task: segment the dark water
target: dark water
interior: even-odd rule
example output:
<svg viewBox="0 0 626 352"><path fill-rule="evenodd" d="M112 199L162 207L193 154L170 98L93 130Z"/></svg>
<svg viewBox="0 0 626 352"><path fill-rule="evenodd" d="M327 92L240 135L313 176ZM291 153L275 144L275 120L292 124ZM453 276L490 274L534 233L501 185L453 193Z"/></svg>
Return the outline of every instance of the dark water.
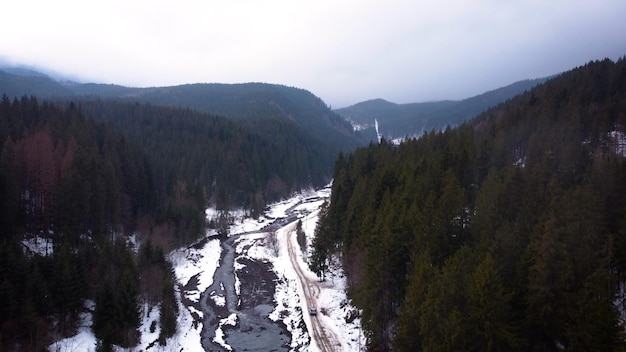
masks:
<svg viewBox="0 0 626 352"><path fill-rule="evenodd" d="M290 335L282 323L274 322L267 317L273 310L275 305L274 298L276 277L269 263L261 262L245 258L238 259L239 263L245 266L236 273L240 280L241 296L236 296L234 262L235 258L234 237L222 240L222 256L220 260L220 265L215 272L213 282L201 296L201 308L204 314L202 337L202 346L207 351L227 351L223 347L213 341L216 329L219 325L220 320L227 317L234 312L237 316L237 326L223 326L222 330L225 335L224 340L236 351L289 351ZM211 296L221 296L225 298L226 302L225 306L217 306Z"/></svg>

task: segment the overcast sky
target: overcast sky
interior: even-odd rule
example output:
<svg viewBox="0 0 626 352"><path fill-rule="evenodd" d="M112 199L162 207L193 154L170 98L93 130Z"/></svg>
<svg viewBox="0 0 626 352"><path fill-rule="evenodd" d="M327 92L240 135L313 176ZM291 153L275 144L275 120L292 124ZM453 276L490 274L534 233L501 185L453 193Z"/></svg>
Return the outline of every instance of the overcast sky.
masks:
<svg viewBox="0 0 626 352"><path fill-rule="evenodd" d="M244 82L278 83L310 90L335 109L373 98L381 98L398 103L466 98L525 78L538 78L568 70L592 60L608 57L614 60L626 55L626 1L622 0L428 0L206 0L202 1L128 0L15 0L2 3L0 27L0 61L49 69L84 81L144 87L203 82L239 83Z"/></svg>

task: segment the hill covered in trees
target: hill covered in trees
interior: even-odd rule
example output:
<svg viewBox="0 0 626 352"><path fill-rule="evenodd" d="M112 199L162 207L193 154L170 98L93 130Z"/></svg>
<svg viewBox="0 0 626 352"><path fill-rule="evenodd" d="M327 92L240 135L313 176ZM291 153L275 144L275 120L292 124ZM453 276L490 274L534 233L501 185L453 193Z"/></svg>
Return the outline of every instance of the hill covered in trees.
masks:
<svg viewBox="0 0 626 352"><path fill-rule="evenodd" d="M56 339L75 334L82 313L88 308L94 317L92 328L106 351L113 344L129 347L135 344L139 336L140 304L159 305L161 312L159 323L161 339L172 336L176 328L177 303L174 298L173 273L161 247L153 245L147 228L137 255L124 234L136 231L146 220L152 228L172 227L181 233L192 232L195 239L202 225L202 217L195 228L160 208L161 204L172 204L169 210L182 213L192 207L170 201L173 193L158 186L158 172L144 152L110 125L88 119L76 105L59 106L46 102L41 103L35 97L10 100L5 94L0 102L0 253L0 297L3 303L0 312L0 346L2 350L43 350ZM45 252L25 250L25 243L45 241ZM184 197L180 197L181 202L204 208ZM84 302L94 302L93 306L86 306ZM182 218L193 219L194 213Z"/></svg>
<svg viewBox="0 0 626 352"><path fill-rule="evenodd" d="M626 268L626 60L593 62L563 74L459 126L394 145L386 141L340 156L336 162L331 202L321 215L310 266L322 276L332 256L341 256L348 279L350 296L361 311L370 351L428 351L560 351L623 350L624 275Z"/></svg>
<svg viewBox="0 0 626 352"><path fill-rule="evenodd" d="M229 84L188 84L179 86L138 88L107 84L81 83L67 81L59 82L37 71L0 68L0 94L4 93L11 97L19 97L26 95L57 100L92 100L96 97L109 100L115 99L121 102L139 102L176 108L187 108L197 111L243 121L250 122L252 128L262 128L265 133L273 134L283 132L280 127L272 129L275 122L294 124L298 128L303 130L319 143L323 142L332 153L334 158L339 150L353 150L356 146L365 144L365 139L355 132L350 124L334 112L320 99L307 90L275 84L257 83Z"/></svg>
<svg viewBox="0 0 626 352"><path fill-rule="evenodd" d="M487 110L546 81L546 78L518 81L507 86L490 91L477 96L457 101L453 100L418 103L400 104L392 103L382 99L378 99L361 102L351 106L334 111L351 122L360 129L363 134L369 136L375 136L375 120L377 121L379 133L387 139L393 139L419 136L432 130L439 131L444 129L448 126L457 126Z"/></svg>
<svg viewBox="0 0 626 352"><path fill-rule="evenodd" d="M160 320L153 325L160 330L159 344L175 333L177 309L171 265L164 256L165 251L197 240L207 226L223 227L222 220L207 225L204 212L208 205L225 211L241 207L254 217L267 204L304 189L329 184L334 160L340 151L351 151L361 142L350 126L309 92L281 86L259 84L239 85L199 85L149 90L113 86L60 83L30 70L9 73L0 71L0 93L5 92L0 103L0 278L0 298L6 303L0 314L0 349L42 350L55 339L75 334L81 313L88 311L93 315L92 329L99 341L99 350L108 350L112 344L130 348L137 343L140 304L160 308ZM23 249L29 241L46 242L46 254ZM7 95L19 93L29 93L21 98ZM203 111L217 110L222 117Z"/></svg>
<svg viewBox="0 0 626 352"><path fill-rule="evenodd" d="M314 138L303 129L280 118L268 118L262 121L240 121L202 113L189 109L170 108L142 103L129 103L105 100L85 100L80 102L81 108L90 116L113 125L129 139L135 141L146 154L152 164L160 173L157 182L163 183L160 187L166 189L179 188L182 193L204 200L200 203L215 205L218 209L227 210L237 207L248 209L253 215L267 204L300 190L312 187L321 187L330 181L334 159L338 151Z"/></svg>
<svg viewBox="0 0 626 352"><path fill-rule="evenodd" d="M253 217L268 203L305 188L323 186L329 182L334 159L332 151L295 125L279 119L265 119L263 123L273 125L271 130L234 120L185 109L95 99L76 102L41 102L33 96L10 100L5 94L0 105L0 237L0 297L8 305L0 315L2 330L0 345L8 349L18 344L27 349L39 350L60 336L69 336L75 332L86 301L94 302L92 329L103 345L134 346L139 336L137 330L140 303L147 302L162 309L160 325L162 342L175 332L177 306L173 295L174 285L171 268L163 253L172 248L197 240L207 226L223 226L206 223L204 211L210 203L221 210L244 207ZM22 248L25 240L47 241L49 253L30 253ZM129 244L127 234L135 233L140 246L138 253Z"/></svg>
<svg viewBox="0 0 626 352"><path fill-rule="evenodd" d="M0 67L0 87L2 87L2 93L10 97L20 97L25 95L30 96L48 97L57 96L66 96L72 94L70 90L66 89L62 84L43 74L30 70L19 70Z"/></svg>
<svg viewBox="0 0 626 352"><path fill-rule="evenodd" d="M302 188L322 186L330 181L334 159L340 151L351 151L367 142L349 123L333 112L317 97L306 90L278 85L258 83L234 84L193 84L169 87L135 88L112 85L59 82L37 71L5 68L0 74L0 92L11 98L26 94L63 104L71 101L80 106L88 116L113 123L128 139L137 142L148 157L162 169L168 169L167 174L158 180L172 185L177 177L189 180L206 199L222 208L242 206L256 211L269 201L274 201Z"/></svg>
<svg viewBox="0 0 626 352"><path fill-rule="evenodd" d="M125 98L160 105L176 107L186 107L199 111L227 117L243 121L264 121L257 123L257 128L271 123L277 120L285 120L296 125L335 150L352 150L361 142L358 134L354 133L351 125L342 118L330 110L322 100L306 90L274 84L256 83L247 83L243 84L194 84L178 86L157 88L149 88L138 91ZM74 89L77 94L87 93L79 89Z"/></svg>

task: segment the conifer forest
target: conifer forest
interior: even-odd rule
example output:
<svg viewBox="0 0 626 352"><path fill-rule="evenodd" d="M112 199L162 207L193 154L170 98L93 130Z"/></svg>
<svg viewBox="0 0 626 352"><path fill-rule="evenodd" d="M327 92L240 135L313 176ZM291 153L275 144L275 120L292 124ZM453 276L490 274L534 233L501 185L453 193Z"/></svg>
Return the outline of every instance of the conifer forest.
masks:
<svg viewBox="0 0 626 352"><path fill-rule="evenodd" d="M332 185L330 200L321 208L308 264L322 281L334 263L340 263L347 280L347 295L358 312L370 351L626 351L626 57L616 61L594 61L555 76L469 120L396 143L386 138L370 142L316 97L306 91L274 85L252 84L238 86L188 85L169 90L134 90L117 87L81 86L83 91L62 96L55 84L46 95L10 96L0 90L0 351L41 351L53 342L76 333L81 312L90 311L98 352L137 346L142 305L159 306L159 346L176 333L179 310L176 281L168 252L198 242L209 228L220 229L224 223L207 221L205 210L210 206L225 213L237 208L256 220L266 206L303 190ZM42 240L49 253L34 253L25 248L24 240ZM297 234L304 253L307 241L300 221Z"/></svg>
<svg viewBox="0 0 626 352"><path fill-rule="evenodd" d="M341 156L336 161L331 200L318 224L312 268L322 276L332 257L340 257L349 280L349 294L361 310L370 351L609 351L624 350L624 318L626 255L626 59L615 62L608 60L592 62L563 74L490 110L461 126L433 132L397 145L384 140Z"/></svg>

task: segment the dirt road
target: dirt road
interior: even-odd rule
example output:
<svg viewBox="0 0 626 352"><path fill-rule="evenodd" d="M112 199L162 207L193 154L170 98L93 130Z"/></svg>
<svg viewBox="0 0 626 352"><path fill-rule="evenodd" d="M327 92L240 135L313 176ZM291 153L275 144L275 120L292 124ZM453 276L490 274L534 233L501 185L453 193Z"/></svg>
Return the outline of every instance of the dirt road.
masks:
<svg viewBox="0 0 626 352"><path fill-rule="evenodd" d="M306 303L306 308L302 314L308 314L308 307L316 307L318 310L317 315L311 315L311 337L321 351L328 352L341 351L342 347L338 338L331 329L327 328L320 317L323 313L323 307L319 307L317 303L320 291L320 283L316 280L311 280L307 277L298 263L297 254L299 250L296 243L291 239L295 238L295 226L288 230L287 234L288 252L291 264L294 270L297 275L304 292L304 299Z"/></svg>

